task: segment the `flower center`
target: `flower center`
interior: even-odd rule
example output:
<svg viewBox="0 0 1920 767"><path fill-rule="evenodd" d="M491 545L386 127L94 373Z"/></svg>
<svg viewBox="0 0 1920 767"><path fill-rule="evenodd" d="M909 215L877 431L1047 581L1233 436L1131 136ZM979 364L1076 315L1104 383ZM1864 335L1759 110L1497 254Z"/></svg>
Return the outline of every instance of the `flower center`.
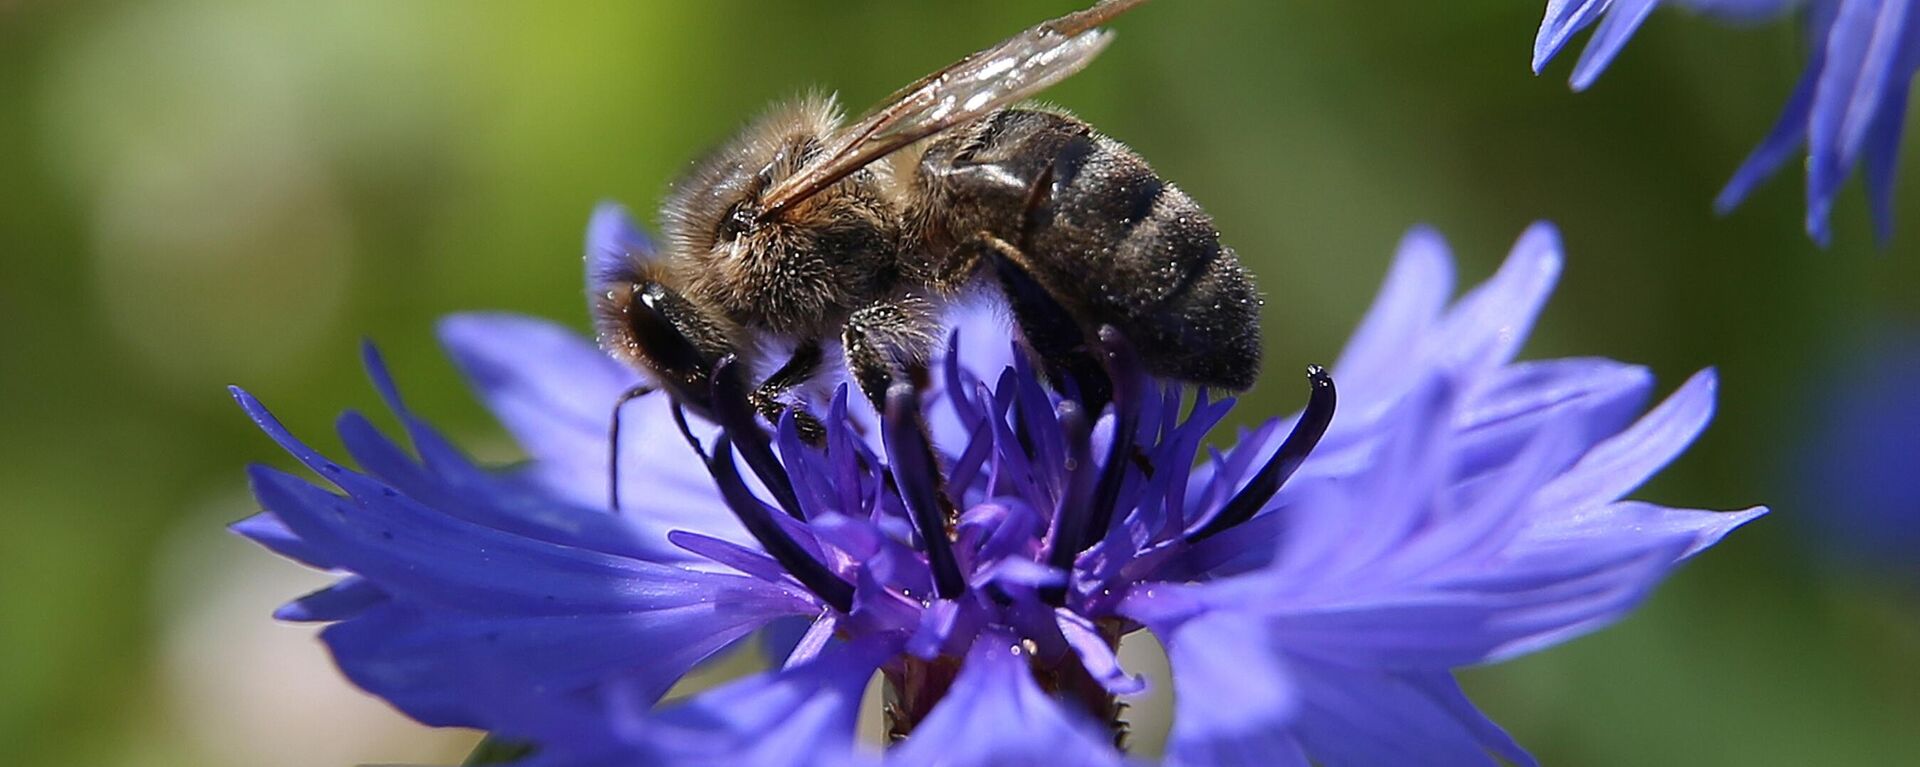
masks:
<svg viewBox="0 0 1920 767"><path fill-rule="evenodd" d="M1154 383L1119 333L1102 327L1097 348L1106 377L1101 403L1050 393L1020 356L991 389L967 378L950 355L943 399L968 436L951 456L934 451L920 383L895 382L880 402L879 446L855 437L843 387L823 423L824 440L805 440L790 409L770 437L731 357L715 368L704 406L723 431L709 448L682 431L704 460L727 506L770 559L825 607L815 629L851 637L878 637L894 643L894 660L884 666L886 732L891 740L905 739L948 696L977 637L1006 636L1042 691L1110 726L1117 745L1127 734L1117 694L1139 689L1115 659L1121 637L1140 626L1116 614L1117 605L1136 584L1196 577L1174 563L1191 547L1255 518L1308 456L1330 424L1336 402L1333 382L1322 368L1309 368L1309 403L1287 437L1254 469L1255 452L1234 464L1211 493L1188 494L1187 477L1202 440L1231 404L1198 394L1182 419L1183 388ZM1095 423L1107 407L1113 408L1105 444L1096 448ZM739 466L750 471L770 503L750 486Z"/></svg>
<svg viewBox="0 0 1920 767"><path fill-rule="evenodd" d="M907 655L882 668L884 733L889 744L903 741L945 696L962 668L962 659L950 655L927 660ZM1095 721L1107 723L1117 749L1126 750L1129 725L1123 718L1126 706L1069 653L1055 662L1044 661L1036 644L1029 640L1023 647L1035 681L1041 689L1056 699L1078 707ZM1101 638L1110 649L1117 652L1121 638L1129 629L1120 619L1104 619L1095 623Z"/></svg>

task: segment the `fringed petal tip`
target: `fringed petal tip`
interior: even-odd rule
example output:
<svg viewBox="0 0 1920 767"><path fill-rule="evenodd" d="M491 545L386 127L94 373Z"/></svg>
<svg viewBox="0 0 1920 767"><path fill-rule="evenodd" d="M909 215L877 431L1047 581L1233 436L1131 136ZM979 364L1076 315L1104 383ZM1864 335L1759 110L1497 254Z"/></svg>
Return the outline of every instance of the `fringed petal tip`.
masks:
<svg viewBox="0 0 1920 767"><path fill-rule="evenodd" d="M1735 530L1771 513L1770 506L1755 506L1743 510L1719 512L1699 511L1690 513L1704 515L1703 523L1696 528L1692 542L1680 555L1680 560L1689 559L1715 545L1726 536Z"/></svg>

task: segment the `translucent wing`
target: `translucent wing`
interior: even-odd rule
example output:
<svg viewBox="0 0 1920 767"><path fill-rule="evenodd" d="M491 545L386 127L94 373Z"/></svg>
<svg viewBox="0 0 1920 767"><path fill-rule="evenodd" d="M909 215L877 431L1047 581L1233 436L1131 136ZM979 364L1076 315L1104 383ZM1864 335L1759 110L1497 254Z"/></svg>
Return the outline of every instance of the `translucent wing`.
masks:
<svg viewBox="0 0 1920 767"><path fill-rule="evenodd" d="M760 218L767 220L861 168L897 150L1035 94L1084 68L1109 43L1109 34L1095 27L1147 0L1105 0L1093 7L1037 25L992 47L970 55L896 92L886 103L847 128L813 161L766 192Z"/></svg>

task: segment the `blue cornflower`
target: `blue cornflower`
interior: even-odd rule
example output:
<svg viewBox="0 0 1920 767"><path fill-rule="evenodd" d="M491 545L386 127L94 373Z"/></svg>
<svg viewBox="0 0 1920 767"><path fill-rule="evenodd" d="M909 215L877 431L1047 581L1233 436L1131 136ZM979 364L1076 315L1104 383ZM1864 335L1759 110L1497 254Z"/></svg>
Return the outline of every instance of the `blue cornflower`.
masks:
<svg viewBox="0 0 1920 767"><path fill-rule="evenodd" d="M1101 334L1115 401L1097 414L1043 387L991 306L965 309L925 391L899 384L875 414L840 387L820 408L824 446L808 446L790 414L768 435L733 391L714 391L714 422L675 423L666 400L643 397L623 414L621 508L608 509L606 411L640 378L567 331L534 319L462 315L442 325L442 340L532 460L506 473L479 469L406 408L376 355L367 355L374 382L406 428L417 458L350 413L340 433L361 470L343 468L299 443L244 391L237 398L263 429L340 493L268 467L252 469L263 512L235 527L285 556L344 573L338 584L283 607L280 618L331 623L321 634L349 679L425 723L480 728L541 743L530 765L1123 764L1110 723L1120 699L1144 688L1114 652L1122 635L1149 629L1167 646L1177 701L1167 760L1171 765L1448 764L1534 763L1463 696L1450 670L1536 650L1605 625L1629 611L1677 564L1765 510L1715 514L1619 500L1688 446L1710 418L1716 378L1704 371L1637 420L1653 385L1646 369L1594 358L1512 362L1561 267L1558 236L1544 224L1525 234L1497 276L1449 307L1453 262L1437 235L1419 230L1407 237L1381 296L1330 375L1313 369L1304 415L1269 421L1200 459L1206 436L1233 405L1143 377L1123 338ZM664 705L658 700L688 669L737 640L789 618L808 624L775 669ZM888 680L891 746L876 756L854 744L860 692L876 672ZM591 255L639 234L610 209L592 227Z"/></svg>
<svg viewBox="0 0 1920 767"><path fill-rule="evenodd" d="M1723 214L1740 204L1757 185L1778 171L1803 144L1808 148L1806 230L1823 247L1831 241L1830 216L1833 200L1855 166L1862 164L1877 235L1883 243L1891 237L1893 188L1911 84L1920 66L1920 4L1912 0L1680 0L1681 5L1731 20L1763 20L1803 6L1810 51L1806 69L1775 126L1743 163L1716 199L1716 208ZM1538 73L1576 33L1597 21L1601 24L1584 50L1571 78L1574 89L1583 90L1595 81L1660 0L1550 0L1534 46L1533 67Z"/></svg>

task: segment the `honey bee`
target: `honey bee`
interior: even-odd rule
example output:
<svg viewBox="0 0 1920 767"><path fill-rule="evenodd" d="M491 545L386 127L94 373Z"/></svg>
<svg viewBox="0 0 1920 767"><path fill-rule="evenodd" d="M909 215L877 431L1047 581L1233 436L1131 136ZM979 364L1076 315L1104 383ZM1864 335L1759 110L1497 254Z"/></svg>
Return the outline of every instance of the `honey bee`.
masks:
<svg viewBox="0 0 1920 767"><path fill-rule="evenodd" d="M793 409L784 398L816 376L837 344L852 381L880 408L894 382L920 379L939 339L941 305L983 285L1004 295L1021 336L1056 388L1072 381L1096 413L1111 390L1091 349L1097 328L1112 325L1133 345L1147 373L1237 391L1254 383L1260 363L1259 296L1248 273L1200 207L1126 146L1065 112L1014 105L1082 69L1111 41L1102 25L1146 0L1107 0L1036 26L914 82L864 117L845 124L829 99L807 98L769 111L676 182L662 208L662 246L632 245L597 268L593 304L600 343L615 357L647 371L681 403L698 411L711 407L715 386L735 386L759 414L773 421ZM769 349L791 349L785 361L756 384L713 380L717 372L772 367ZM800 412L802 433L816 439L819 424Z"/></svg>

